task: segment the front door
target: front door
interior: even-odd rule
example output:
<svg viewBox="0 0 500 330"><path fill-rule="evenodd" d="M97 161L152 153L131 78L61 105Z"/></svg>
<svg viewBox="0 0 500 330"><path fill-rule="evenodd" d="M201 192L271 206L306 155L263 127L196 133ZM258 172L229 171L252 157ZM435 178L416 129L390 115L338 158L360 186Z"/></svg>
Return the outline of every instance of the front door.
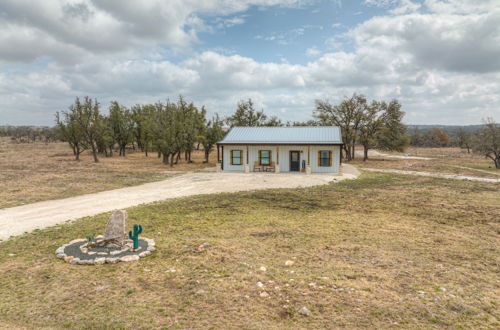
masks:
<svg viewBox="0 0 500 330"><path fill-rule="evenodd" d="M290 151L290 171L300 171L300 151Z"/></svg>

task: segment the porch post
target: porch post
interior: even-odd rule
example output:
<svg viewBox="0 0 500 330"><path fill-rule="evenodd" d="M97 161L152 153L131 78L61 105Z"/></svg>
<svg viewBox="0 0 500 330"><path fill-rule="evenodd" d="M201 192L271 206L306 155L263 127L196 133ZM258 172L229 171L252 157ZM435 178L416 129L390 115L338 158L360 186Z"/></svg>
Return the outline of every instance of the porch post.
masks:
<svg viewBox="0 0 500 330"><path fill-rule="evenodd" d="M310 145L308 145L308 147L307 154L308 152L307 161L306 170L306 174L311 174L310 157Z"/></svg>
<svg viewBox="0 0 500 330"><path fill-rule="evenodd" d="M276 158L275 173L280 173L279 158L279 145L277 145L276 148L277 151L275 152L277 153Z"/></svg>
<svg viewBox="0 0 500 330"><path fill-rule="evenodd" d="M246 160L244 168L244 172L247 173L251 172L250 171L249 164L249 152L248 145L246 145Z"/></svg>

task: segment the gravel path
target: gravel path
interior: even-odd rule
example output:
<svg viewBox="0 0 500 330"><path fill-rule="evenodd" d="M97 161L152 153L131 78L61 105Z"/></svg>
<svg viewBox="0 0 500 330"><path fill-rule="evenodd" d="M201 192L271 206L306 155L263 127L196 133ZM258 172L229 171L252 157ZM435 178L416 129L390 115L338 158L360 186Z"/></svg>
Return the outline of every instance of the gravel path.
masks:
<svg viewBox="0 0 500 330"><path fill-rule="evenodd" d="M454 174L435 173L419 171L409 171L405 170L387 169L365 168L362 168L362 170L374 172L387 173L404 174L409 175L413 175L431 177L451 179L459 180L463 180L478 181L485 182L500 183L500 179L487 178L471 176L456 175Z"/></svg>
<svg viewBox="0 0 500 330"><path fill-rule="evenodd" d="M394 155L378 152L380 151L374 150L369 150L368 152L368 156L371 157L381 157L399 159L404 159L425 160L431 160L435 158L433 158L416 156L402 155ZM356 151L356 156L363 157L363 152L362 150L360 151Z"/></svg>
<svg viewBox="0 0 500 330"><path fill-rule="evenodd" d="M60 224L70 220L134 206L145 203L149 203L162 200L193 195L243 191L263 189L303 187L326 184L330 182L356 178L359 174L355 167L345 164L342 167L344 175L318 174L307 175L303 174L246 173L215 173L205 172L189 173L165 180L136 186L84 195L63 199L46 201L10 208L0 209L0 240L4 240L10 237L34 230Z"/></svg>

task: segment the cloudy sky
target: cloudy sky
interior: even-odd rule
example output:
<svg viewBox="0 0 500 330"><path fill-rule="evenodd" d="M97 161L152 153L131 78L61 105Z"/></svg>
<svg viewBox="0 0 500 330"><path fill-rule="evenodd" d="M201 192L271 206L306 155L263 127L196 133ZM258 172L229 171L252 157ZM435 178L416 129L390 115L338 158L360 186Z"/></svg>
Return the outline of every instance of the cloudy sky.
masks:
<svg viewBox="0 0 500 330"><path fill-rule="evenodd" d="M55 111L65 110L77 96L88 95L98 99L105 109L115 99L127 106L175 98L180 94L213 112L226 115L234 111L238 100L252 98L258 107L285 120L299 121L310 119L315 99L328 99L334 103L355 92L380 100L400 99L406 113L405 122L412 124L476 124L488 116L500 121L500 0L176 0L0 0L0 124L27 124L52 125Z"/></svg>

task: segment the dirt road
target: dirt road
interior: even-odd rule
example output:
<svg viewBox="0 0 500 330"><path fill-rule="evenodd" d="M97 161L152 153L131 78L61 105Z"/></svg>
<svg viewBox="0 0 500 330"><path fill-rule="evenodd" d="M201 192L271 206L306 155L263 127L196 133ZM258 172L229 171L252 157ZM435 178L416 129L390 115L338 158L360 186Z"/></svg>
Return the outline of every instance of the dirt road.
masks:
<svg viewBox="0 0 500 330"><path fill-rule="evenodd" d="M343 175L316 174L308 175L300 174L246 173L213 173L205 172L189 173L165 180L136 186L84 195L63 199L46 201L10 208L0 209L0 239L4 240L11 236L18 235L34 230L63 223L69 220L93 215L118 209L126 208L145 203L149 203L167 199L192 195L276 188L284 188L303 187L326 184L330 182L356 178L360 173L352 166L347 164L343 166Z"/></svg>

